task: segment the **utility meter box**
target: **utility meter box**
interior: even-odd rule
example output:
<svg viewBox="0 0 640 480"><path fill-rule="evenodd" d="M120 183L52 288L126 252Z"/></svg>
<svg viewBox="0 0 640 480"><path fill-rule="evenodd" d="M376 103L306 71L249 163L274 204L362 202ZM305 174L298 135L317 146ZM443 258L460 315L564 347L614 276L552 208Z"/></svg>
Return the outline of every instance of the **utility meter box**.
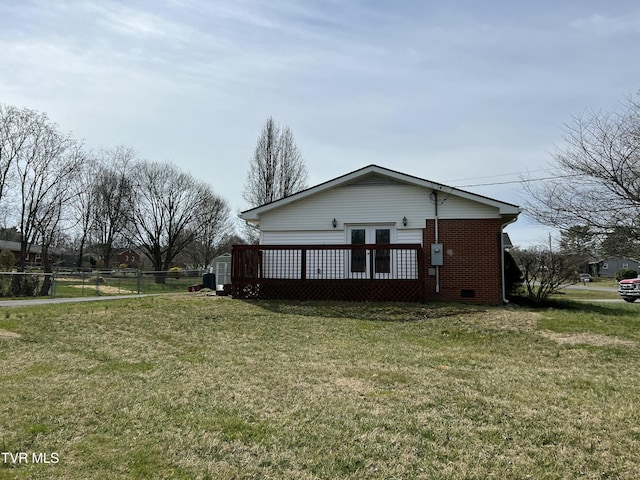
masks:
<svg viewBox="0 0 640 480"><path fill-rule="evenodd" d="M443 266L443 245L440 243L431 244L431 266Z"/></svg>

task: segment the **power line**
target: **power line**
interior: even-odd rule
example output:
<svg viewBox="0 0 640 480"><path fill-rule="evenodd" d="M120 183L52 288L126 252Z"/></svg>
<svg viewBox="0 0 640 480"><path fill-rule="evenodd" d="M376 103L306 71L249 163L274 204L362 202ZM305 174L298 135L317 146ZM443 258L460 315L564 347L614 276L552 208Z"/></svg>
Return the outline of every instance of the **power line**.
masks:
<svg viewBox="0 0 640 480"><path fill-rule="evenodd" d="M467 181L472 180L480 180L488 178L495 178L508 176L521 175L525 174L521 172L516 172L514 173L507 173L503 174L493 175L479 177L475 177L460 179L450 180L446 183L451 183ZM545 172L550 172L554 169L549 168L547 169L541 169L529 171L525 172L528 174L532 173Z"/></svg>
<svg viewBox="0 0 640 480"><path fill-rule="evenodd" d="M546 177L531 179L525 179L509 181L501 182L495 182L475 184L459 185L454 185L455 188L464 188L485 186L502 185L512 184L519 183L528 183L547 180L562 178L566 178L579 176L579 174L571 174L567 175L562 175L558 176ZM484 177L487 178L492 178L490 177Z"/></svg>

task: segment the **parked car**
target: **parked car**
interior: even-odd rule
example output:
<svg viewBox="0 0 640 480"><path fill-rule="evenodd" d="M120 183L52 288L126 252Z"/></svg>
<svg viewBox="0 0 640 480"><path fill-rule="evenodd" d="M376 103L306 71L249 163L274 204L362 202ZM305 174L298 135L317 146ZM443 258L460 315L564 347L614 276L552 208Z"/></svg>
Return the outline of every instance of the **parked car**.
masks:
<svg viewBox="0 0 640 480"><path fill-rule="evenodd" d="M586 284L587 283L592 281L592 277L590 274L586 273L582 273L580 274L579 275L579 281Z"/></svg>
<svg viewBox="0 0 640 480"><path fill-rule="evenodd" d="M640 277L632 279L624 279L619 282L619 287L618 292L625 301L631 303L636 301L640 296Z"/></svg>

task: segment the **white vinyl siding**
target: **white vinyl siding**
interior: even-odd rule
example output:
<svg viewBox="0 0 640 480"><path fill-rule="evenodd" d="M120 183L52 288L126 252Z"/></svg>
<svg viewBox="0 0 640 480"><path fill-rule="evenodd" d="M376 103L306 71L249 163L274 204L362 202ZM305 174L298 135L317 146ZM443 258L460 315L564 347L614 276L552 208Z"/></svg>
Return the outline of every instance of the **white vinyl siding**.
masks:
<svg viewBox="0 0 640 480"><path fill-rule="evenodd" d="M327 231L261 231L260 244L265 245L330 245L343 244L347 243L346 233L343 228ZM422 229L404 229L398 228L396 231L396 240L392 243L415 244L422 244Z"/></svg>
<svg viewBox="0 0 640 480"><path fill-rule="evenodd" d="M262 232L291 231L312 231L333 230L332 222L335 217L337 224L336 230L342 230L345 224L367 224L390 223L395 225L399 233L405 228L411 229L424 228L426 219L433 219L435 215L435 206L430 197L431 191L417 186L397 184L348 185L335 188L284 206L278 209L263 213L260 220L260 228ZM498 208L466 199L442 192L438 192L438 216L442 219L460 219L499 218ZM406 216L407 226L403 226L403 220ZM324 243L317 241L313 243Z"/></svg>
<svg viewBox="0 0 640 480"><path fill-rule="evenodd" d="M274 231L261 231L260 244L265 245L327 245L344 244L345 240L344 231L336 229L329 231Z"/></svg>
<svg viewBox="0 0 640 480"><path fill-rule="evenodd" d="M400 229L396 231L397 239L397 243L406 244L422 244L422 229ZM424 227L424 224L421 226Z"/></svg>
<svg viewBox="0 0 640 480"><path fill-rule="evenodd" d="M331 224L334 217L338 224L337 229L342 230L344 224L355 223L369 224L380 223L391 223L402 229L402 217L408 217L408 227L423 227L430 208L428 194L423 188L405 185L392 184L388 185L368 185L342 186L284 206L271 212L265 212L260 218L260 230L265 231L322 230L333 229Z"/></svg>
<svg viewBox="0 0 640 480"><path fill-rule="evenodd" d="M475 219L498 218L500 217L498 208L476 202L460 197L452 195L448 195L442 192L438 192L438 217L441 219ZM433 210L426 218L434 218Z"/></svg>

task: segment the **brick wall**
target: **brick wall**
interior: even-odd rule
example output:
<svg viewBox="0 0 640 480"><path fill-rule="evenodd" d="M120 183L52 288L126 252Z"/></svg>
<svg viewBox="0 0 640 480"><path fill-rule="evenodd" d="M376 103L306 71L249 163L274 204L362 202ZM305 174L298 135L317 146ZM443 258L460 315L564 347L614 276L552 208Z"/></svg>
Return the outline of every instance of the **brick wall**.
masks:
<svg viewBox="0 0 640 480"><path fill-rule="evenodd" d="M501 281L502 277L501 223L501 219L462 219L458 220L438 220L438 243L442 243L444 255L443 264L439 269L440 291L436 294L436 277L432 275L434 267L431 267L431 244L435 242L435 220L426 220L426 227L423 231L423 244L425 248L425 300L439 299L450 301L467 301L473 303L498 304L503 302Z"/></svg>

